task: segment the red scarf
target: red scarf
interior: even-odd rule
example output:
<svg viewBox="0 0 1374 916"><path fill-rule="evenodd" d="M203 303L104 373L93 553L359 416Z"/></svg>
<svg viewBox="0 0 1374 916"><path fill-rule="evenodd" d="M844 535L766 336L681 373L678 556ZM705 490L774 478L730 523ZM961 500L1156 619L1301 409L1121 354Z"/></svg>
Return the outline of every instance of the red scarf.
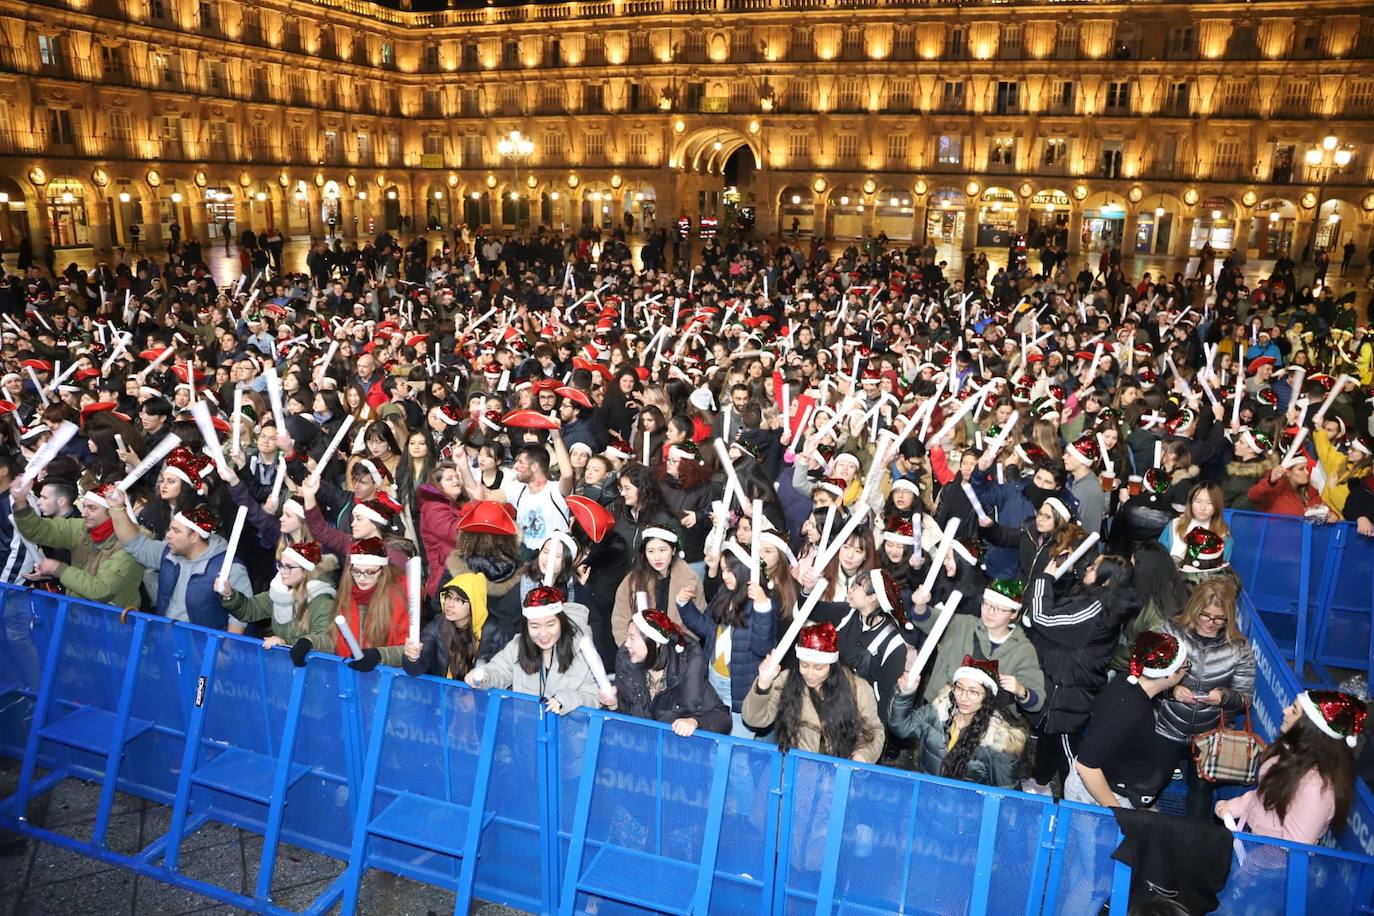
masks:
<svg viewBox="0 0 1374 916"><path fill-rule="evenodd" d="M87 531L94 543L101 544L108 540L113 534L113 525L112 520L108 519L106 521Z"/></svg>
<svg viewBox="0 0 1374 916"><path fill-rule="evenodd" d="M391 613L385 646L401 646L406 642L409 632L409 614L404 579L400 577L391 595ZM362 648L381 648L370 643L360 618L359 603L367 605L369 614L377 613L384 598L374 595L375 589L364 591L354 584L349 606L344 614L349 626L357 637ZM340 657L351 658L351 651L336 627L336 652Z"/></svg>

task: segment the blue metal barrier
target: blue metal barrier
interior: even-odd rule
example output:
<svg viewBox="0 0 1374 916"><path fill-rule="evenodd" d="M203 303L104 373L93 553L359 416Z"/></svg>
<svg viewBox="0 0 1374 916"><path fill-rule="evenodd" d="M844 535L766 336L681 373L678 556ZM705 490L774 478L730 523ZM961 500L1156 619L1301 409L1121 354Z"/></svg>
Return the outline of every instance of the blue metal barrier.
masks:
<svg viewBox="0 0 1374 916"><path fill-rule="evenodd" d="M1313 524L1300 517L1231 511L1226 514L1235 543L1231 563L1260 613L1277 648L1307 686L1333 686L1332 667L1365 672L1374 680L1374 548L1374 538L1359 536L1354 523Z"/></svg>
<svg viewBox="0 0 1374 916"><path fill-rule="evenodd" d="M772 745L704 733L684 740L660 723L589 710L549 717L531 697L470 690L457 681L407 677L392 668L360 675L332 656L315 655L304 669L250 639L61 597L4 586L5 627L0 656L0 752L21 760L19 790L0 804L0 825L255 913L286 913L272 899L272 877L282 841L348 863L305 912L354 911L365 873L375 868L455 891L457 914L476 896L540 913L742 912L768 914L931 912L1013 914L1094 912L1110 896L1123 910L1130 870L1107 859L1120 838L1108 812L1044 798L799 752L781 755ZM1249 837L1221 912L1356 912L1374 901L1374 857ZM264 836L256 886L248 895L184 874L185 839L210 821L229 824ZM101 795L90 839L75 839L22 820L28 801L71 777L97 783ZM1255 711L1258 728L1271 736L1298 686L1246 597L1241 618L1255 642L1258 668ZM169 806L172 824L164 835L133 855L111 850L104 840L117 791ZM1374 807L1363 786L1342 845L1368 851Z"/></svg>

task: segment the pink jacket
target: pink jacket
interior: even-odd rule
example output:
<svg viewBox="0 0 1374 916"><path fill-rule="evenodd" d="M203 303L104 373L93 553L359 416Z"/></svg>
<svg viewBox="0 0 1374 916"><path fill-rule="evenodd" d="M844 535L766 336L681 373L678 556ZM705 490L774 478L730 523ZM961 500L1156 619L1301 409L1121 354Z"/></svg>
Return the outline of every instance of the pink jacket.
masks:
<svg viewBox="0 0 1374 916"><path fill-rule="evenodd" d="M460 513L460 506L450 500L436 487L430 484L424 484L417 490L417 500L419 508L419 533L430 571L426 585L426 593L433 596L447 576L445 565L446 559L455 546L458 533L457 524Z"/></svg>
<svg viewBox="0 0 1374 916"><path fill-rule="evenodd" d="M1264 807L1257 788L1227 802L1227 810L1240 825L1256 835L1267 836L1304 844L1317 844L1326 832L1335 812L1335 796L1315 768L1305 774L1288 806L1287 817L1281 820L1275 812ZM1260 767L1259 784L1263 784L1266 771L1275 763L1271 758Z"/></svg>

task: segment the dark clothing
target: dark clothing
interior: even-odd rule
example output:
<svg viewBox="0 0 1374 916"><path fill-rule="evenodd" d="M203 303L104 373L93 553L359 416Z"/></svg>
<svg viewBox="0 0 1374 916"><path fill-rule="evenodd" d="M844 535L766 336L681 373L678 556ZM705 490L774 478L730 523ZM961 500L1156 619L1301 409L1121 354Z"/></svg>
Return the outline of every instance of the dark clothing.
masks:
<svg viewBox="0 0 1374 916"><path fill-rule="evenodd" d="M1131 867L1131 901L1143 900L1157 894L1172 898L1189 913L1211 913L1219 907L1218 895L1228 882L1232 860L1232 834L1212 817L1196 818L1162 817L1153 812L1116 807L1114 811L1123 839L1111 857Z"/></svg>
<svg viewBox="0 0 1374 916"><path fill-rule="evenodd" d="M1163 781L1158 771L1154 743L1154 711L1152 701L1141 686L1122 676L1112 680L1092 702L1088 726L1078 750L1078 762L1087 767L1101 770L1114 791L1134 801L1138 798L1144 806L1150 805Z"/></svg>
<svg viewBox="0 0 1374 916"><path fill-rule="evenodd" d="M707 680L707 665L700 645L688 637L680 652L662 645L658 652L666 654L662 688L657 694L652 694L645 669L630 660L628 650L622 646L616 656L616 687L619 699L619 711L629 715L670 723L682 718L695 718L702 729L728 735L732 725L730 712Z"/></svg>

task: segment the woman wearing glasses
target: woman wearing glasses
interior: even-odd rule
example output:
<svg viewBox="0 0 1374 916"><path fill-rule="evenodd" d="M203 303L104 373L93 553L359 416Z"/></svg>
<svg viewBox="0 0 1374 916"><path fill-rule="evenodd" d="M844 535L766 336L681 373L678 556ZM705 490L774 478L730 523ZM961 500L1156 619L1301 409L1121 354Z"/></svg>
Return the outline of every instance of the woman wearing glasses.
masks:
<svg viewBox="0 0 1374 916"><path fill-rule="evenodd" d="M1175 637L1185 650L1191 667L1180 683L1162 696L1156 706L1157 763L1161 774L1171 774L1181 761L1186 775L1189 816L1205 817L1212 809L1213 785L1198 778L1191 751L1194 737L1218 727L1223 712L1233 717L1246 710L1254 691L1255 667L1252 649L1237 625L1236 587L1230 580L1213 578L1198 584L1183 611L1176 619L1165 621L1162 631Z"/></svg>
<svg viewBox="0 0 1374 916"><path fill-rule="evenodd" d="M276 573L267 590L251 597L235 591L224 578L216 581L216 587L223 607L229 614L246 623L270 619L272 633L263 640L264 650L283 645L291 646L304 637L316 643L332 631L336 590L331 580L338 564L334 556L322 554L319 543L311 541L293 543L285 548L276 564Z"/></svg>

